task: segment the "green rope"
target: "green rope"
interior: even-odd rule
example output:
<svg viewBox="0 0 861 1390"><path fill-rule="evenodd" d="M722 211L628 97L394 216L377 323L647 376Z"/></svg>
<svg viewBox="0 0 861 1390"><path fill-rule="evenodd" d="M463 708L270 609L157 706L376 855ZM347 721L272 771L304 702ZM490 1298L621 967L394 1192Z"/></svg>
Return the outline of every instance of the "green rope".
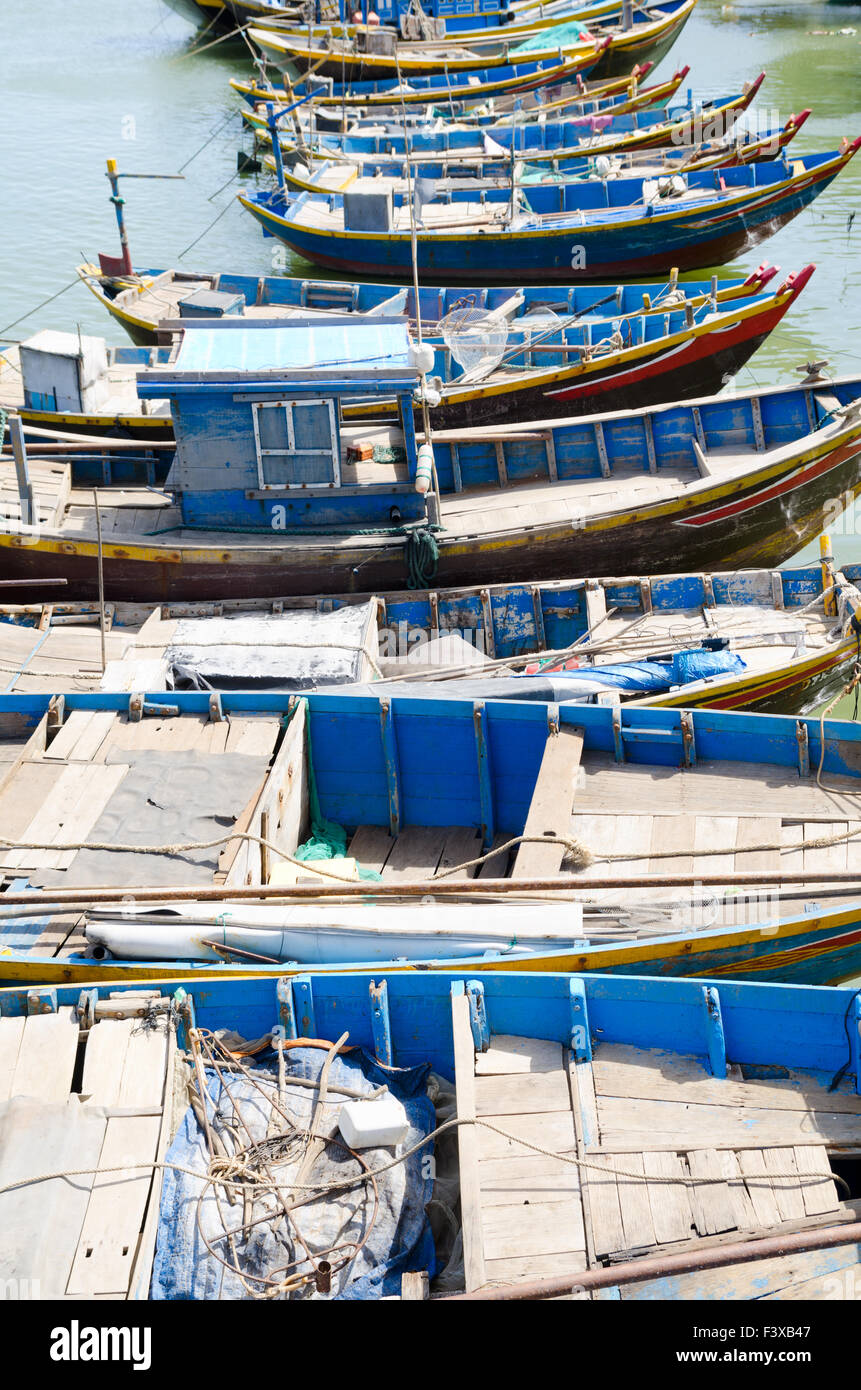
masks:
<svg viewBox="0 0 861 1390"><path fill-rule="evenodd" d="M294 859L304 862L329 860L347 857L347 833L341 825L326 818L321 810L311 751L310 730L310 711L307 698L301 701L304 710L306 751L308 772L309 808L311 823L311 833L308 839L295 850ZM382 878L377 871L357 866L359 879L378 881Z"/></svg>
<svg viewBox="0 0 861 1390"><path fill-rule="evenodd" d="M408 575L407 585L410 590L424 590L430 587L437 573L439 554L439 547L430 526L417 527L410 531L406 544L406 555Z"/></svg>

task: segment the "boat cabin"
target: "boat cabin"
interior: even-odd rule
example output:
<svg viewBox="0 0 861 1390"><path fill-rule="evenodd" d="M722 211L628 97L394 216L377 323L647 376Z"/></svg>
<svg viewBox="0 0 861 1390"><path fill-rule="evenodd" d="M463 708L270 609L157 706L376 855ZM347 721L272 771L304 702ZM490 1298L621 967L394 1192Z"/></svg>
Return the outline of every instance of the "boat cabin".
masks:
<svg viewBox="0 0 861 1390"><path fill-rule="evenodd" d="M414 489L417 450L413 424L413 396L420 378L405 318L391 319L370 324L339 316L326 321L296 320L287 325L244 325L241 319L225 317L204 328L189 328L167 367L139 373L138 392L143 399L169 397L178 448L166 487L178 495L184 525L255 532L307 532L331 526L381 529L384 533L426 518L425 498ZM345 426L344 407L383 395L393 399L393 427Z"/></svg>

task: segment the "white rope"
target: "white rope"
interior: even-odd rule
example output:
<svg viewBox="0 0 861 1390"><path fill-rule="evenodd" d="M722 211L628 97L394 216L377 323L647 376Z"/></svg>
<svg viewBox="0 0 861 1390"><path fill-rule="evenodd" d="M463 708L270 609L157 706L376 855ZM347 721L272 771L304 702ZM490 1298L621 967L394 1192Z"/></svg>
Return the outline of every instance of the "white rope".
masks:
<svg viewBox="0 0 861 1390"><path fill-rule="evenodd" d="M400 1155L380 1166L353 1176L324 1183L289 1183L290 1190L322 1193L350 1188L374 1179L400 1165L442 1134L461 1125L473 1125L484 1128L539 1155L551 1158L584 1170L597 1172L606 1178L622 1178L662 1185L697 1187L704 1185L743 1183L754 1177L769 1182L776 1178L799 1184L799 1178L832 1181L841 1185L849 1192L848 1184L835 1172L771 1172L760 1175L726 1175L694 1177L689 1175L653 1175L617 1167L545 1148L481 1118L457 1117L443 1123ZM247 1193L248 1185L217 1173L205 1172L180 1164L163 1161L146 1161L102 1168L97 1165L22 1177L0 1187L0 1196L17 1189L43 1182L94 1174L98 1176L122 1172L168 1170L184 1173L199 1180L208 1180L241 1193ZM253 1185L260 1190L280 1190L277 1183L261 1180ZM230 1162L237 1163L235 1156Z"/></svg>

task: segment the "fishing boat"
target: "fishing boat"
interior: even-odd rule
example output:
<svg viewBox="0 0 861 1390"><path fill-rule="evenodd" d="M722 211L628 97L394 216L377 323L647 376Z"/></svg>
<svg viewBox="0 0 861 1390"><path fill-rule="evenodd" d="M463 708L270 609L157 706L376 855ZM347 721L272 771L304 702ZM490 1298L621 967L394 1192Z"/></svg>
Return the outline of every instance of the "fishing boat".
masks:
<svg viewBox="0 0 861 1390"><path fill-rule="evenodd" d="M539 186L489 193L483 202L425 203L415 241L419 278L498 281L515 262L526 279L564 280L654 276L676 266L691 270L726 262L763 241L803 210L846 166L861 145L861 136L830 153L777 160L679 175L662 186L639 178ZM237 197L267 234L278 238L308 262L365 275L409 275L413 258L409 206L384 194L378 198L301 194L287 205L280 190Z"/></svg>
<svg viewBox="0 0 861 1390"><path fill-rule="evenodd" d="M823 983L857 972L861 960L859 731L855 724L762 714L466 698L425 687L419 695L351 690L294 695L275 690L2 694L4 762L0 980L49 983L180 978L200 969L215 977L359 968L513 971L593 970L650 975L745 976L798 983Z"/></svg>
<svg viewBox="0 0 861 1390"><path fill-rule="evenodd" d="M660 316L655 310L628 318L604 317L600 308L563 317L547 306L526 311L526 297L518 291L505 301L490 293L487 308L479 309L471 297L462 298L439 322L422 324L422 338L434 355L430 370L434 384L431 423L438 428L478 425L485 419L495 423L588 413L603 404L627 408L716 391L728 382L790 309L813 273L812 264L760 295L734 299L720 308L711 296L695 309L686 299ZM166 401L151 403L138 397L134 375L130 373L124 395L112 397L116 412L53 415L44 398L40 392L35 402L29 379L25 377L23 418L29 425L73 427L84 433L130 434L140 438L160 437L169 407ZM344 419L387 419L396 413L396 403L389 396L345 406ZM392 313L406 305L406 290L391 295ZM67 352L82 349L74 335L52 335L52 339L68 339ZM56 378L44 367L39 385L49 386ZM254 320L277 329L285 317ZM184 324L205 322L179 319L172 323L181 336ZM143 404L153 404L160 414L143 414ZM615 299L607 293L597 296L615 308ZM130 349L130 353L146 354L147 349ZM20 350L30 359L27 343Z"/></svg>
<svg viewBox="0 0 861 1390"><path fill-rule="evenodd" d="M492 68L414 77L407 83L398 83L391 80L360 82L344 85L319 78L315 72L307 80L288 82L288 100L313 99L316 109L328 110L336 108L343 113L347 107L360 107L367 111L392 110L399 112L420 106L445 104L450 110L452 102L467 101L471 107L488 100L514 96L542 88L553 89L576 81L578 76L587 76L595 66L595 52L591 51L560 59L558 55L519 64L516 69L509 65ZM259 79L254 78L253 89L259 90Z"/></svg>
<svg viewBox="0 0 861 1390"><path fill-rule="evenodd" d="M598 36L574 19L544 30L525 29L521 34L512 35L513 43L497 34L467 45L447 39L440 43L412 45L399 42L391 34L362 32L357 40L336 39L330 34L317 41L306 32L249 28L248 39L290 77L309 72L320 78L330 78L346 91L359 82L411 82L415 76L425 77L506 67L515 71L520 64L533 62L537 58L588 56L594 65Z"/></svg>
<svg viewBox="0 0 861 1390"><path fill-rule="evenodd" d="M520 583L474 588L244 601L226 597L213 602L177 602L153 608L138 604L108 603L102 626L98 602L58 601L0 606L0 664L7 692L50 692L74 684L75 690L124 690L189 688L309 690L379 680L379 693L447 689L481 698L756 710L764 712L811 712L838 692L858 651L852 619L861 566L834 572L826 536L822 566L712 574L665 575Z"/></svg>
<svg viewBox="0 0 861 1390"><path fill-rule="evenodd" d="M571 0L552 0L548 3L535 3L531 0L493 7L484 0L468 12L452 13L457 6L445 0L434 9L414 4L391 5L391 0L384 0L380 8L374 7L376 23L369 23L371 10L358 5L353 12L361 14L361 22L354 22L344 0L340 0L327 22L310 24L311 36L316 39L328 37L360 39L388 29L409 45L424 41L438 42L446 36L457 35L458 42L472 43L495 36L507 38L556 26L572 18L584 23L625 20L626 0L600 0L600 3L572 6ZM227 6L238 22L273 27L278 31L308 35L308 19L280 0L227 0Z"/></svg>
<svg viewBox="0 0 861 1390"><path fill-rule="evenodd" d="M697 0L667 0L659 7L636 8L628 25L618 17L600 18L586 28L575 19L536 31L529 37L517 36L513 45L497 32L459 47L448 44L411 47L384 34L369 35L360 50L358 42L330 37L314 41L303 34L253 26L245 30L248 38L275 67L289 75L308 71L333 81L336 90L343 88L345 93L368 81L413 82L417 78L460 72L503 70L532 60L534 56L561 55L566 52L591 55L594 76L613 77L629 71L633 63L649 60L656 64L667 54L693 11ZM595 63L594 41L603 45Z"/></svg>
<svg viewBox="0 0 861 1390"><path fill-rule="evenodd" d="M541 121L524 121L510 117L479 128L451 122L439 128L439 122L426 129L347 133L278 129L278 140L283 152L308 160L343 159L373 165L374 161L408 157L418 173L422 173L426 162L451 157L458 160L509 161L515 154L536 164L546 163L564 171L567 162L591 153L627 152L664 146L689 147L731 137L736 121L751 105L766 75L762 73L739 93L701 102L685 101L664 109L614 114L613 108L593 114ZM243 119L262 144L273 144L276 118L265 113L247 113Z"/></svg>
<svg viewBox="0 0 861 1390"><path fill-rule="evenodd" d="M172 441L173 429L167 402L141 402L136 393L136 373L140 369L169 361L170 347L108 347L102 339L80 334L43 330L21 343L5 346L0 361L0 407L7 415L14 410L27 425L67 434L104 435L109 437L147 441Z"/></svg>
<svg viewBox="0 0 861 1390"><path fill-rule="evenodd" d="M6 1058L0 1104L7 1139L0 1168L3 1277L44 1297L183 1299L308 1299L428 1298L428 1283L451 1299L575 1297L714 1301L841 1296L859 1277L861 1224L853 1174L861 1130L857 1049L846 1038L858 1008L853 990L575 975L376 974L186 983L182 987L7 990L0 995L0 1045ZM429 1214L444 1201L447 1220L432 1225ZM299 1186L301 1202L284 1201Z"/></svg>
<svg viewBox="0 0 861 1390"><path fill-rule="evenodd" d="M170 400L177 438L176 456L163 495L143 485L101 494L102 546L92 493L72 493L72 464L63 463L35 486L22 445L16 462L4 462L10 524L0 535L4 571L9 580L50 581L59 562L77 598L97 597L100 555L107 599L139 602L232 595L371 592L401 588L503 582L527 573L535 581L572 574L606 575L619 568L612 542L623 535L627 567L634 571L714 569L781 563L820 532L835 499L858 490L861 386L854 377L829 381L812 370L800 385L569 420L435 432L421 455L414 425L414 395L427 390L432 347L412 344L404 320L328 320L252 328L228 317L186 332L173 363L139 375L140 397ZM342 420L345 410L376 397L394 400L400 423Z"/></svg>
<svg viewBox="0 0 861 1390"><path fill-rule="evenodd" d="M281 187L292 192L338 193L363 187L359 180L370 180L364 186L404 198L412 195L414 177L433 181L433 196L451 201L470 200L491 189L505 189L511 196L512 186L564 182L574 179L636 177L650 180L661 179L698 170L720 168L774 159L793 140L810 113L804 110L799 117L791 117L784 126L753 135L739 130L721 139L687 147L589 154L552 162L553 166L532 162L529 157L502 162L499 157L461 159L423 160L419 163L375 159L350 162L335 154L331 159L306 165L297 159L292 165L282 160L280 175ZM278 163L272 154L263 158L263 168L279 177Z"/></svg>
<svg viewBox="0 0 861 1390"><path fill-rule="evenodd" d="M210 297L201 306L215 315L225 311L249 318L288 318L298 312L377 313L395 308L415 322L417 317L414 290L386 283L319 281L275 275L260 277L225 272L212 274L160 268L130 268L126 275L88 263L76 268L81 281L136 344L152 346L158 342L161 323L191 316L198 293ZM667 281L602 287L589 285L555 287L548 301L546 285L491 289L481 285L469 288L421 287L419 297L422 322L431 330L467 297L482 311L522 295L524 313L548 308L569 317L613 306L616 315L661 313L689 302L695 312L710 298L717 308L762 292L779 270L765 262L744 278L722 278L709 281L682 281L672 271Z"/></svg>
<svg viewBox="0 0 861 1390"><path fill-rule="evenodd" d="M320 110L316 92L307 119L323 130L392 118L398 120L400 129L438 119L439 114L479 124L496 120L502 114L517 109L526 118L546 113L594 114L610 106L619 112L666 105L676 94L690 69L686 64L666 80L648 87L640 85L654 63L637 64L629 74L613 79L586 82L580 77L556 87L544 86L479 100L450 100L447 93L435 98L429 111L412 104L400 105L400 93L392 95L390 107L374 105L369 114L363 105L345 97L335 107L326 101ZM276 108L291 104L292 91L259 76L249 79L230 79L230 87L252 108L272 102ZM305 120L305 103L295 111L297 121Z"/></svg>

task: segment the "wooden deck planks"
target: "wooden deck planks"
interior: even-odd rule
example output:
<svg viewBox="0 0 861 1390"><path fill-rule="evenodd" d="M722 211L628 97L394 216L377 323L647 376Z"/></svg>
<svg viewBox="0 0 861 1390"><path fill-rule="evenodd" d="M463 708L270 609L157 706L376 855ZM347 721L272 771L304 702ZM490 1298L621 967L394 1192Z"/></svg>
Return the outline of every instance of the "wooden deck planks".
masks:
<svg viewBox="0 0 861 1390"><path fill-rule="evenodd" d="M28 1096L45 1102L63 1102L69 1097L75 1067L80 1033L75 1011L70 1007L63 1007L55 1013L35 1014L25 1019L14 1072L9 1087L9 1096Z"/></svg>
<svg viewBox="0 0 861 1390"><path fill-rule="evenodd" d="M395 879L411 880L434 875L448 835L448 828L438 827L415 826L406 828L398 836L382 870L384 880L389 881Z"/></svg>
<svg viewBox="0 0 861 1390"><path fill-rule="evenodd" d="M659 1050L641 1049L622 1044L602 1044L595 1054L592 1064L597 1095L675 1101L698 1104L738 1106L751 1103L758 1108L853 1114L861 1117L861 1097L848 1090L831 1092L808 1076L781 1080L742 1080L717 1078L710 1074L704 1060L670 1054Z"/></svg>
<svg viewBox="0 0 861 1390"><path fill-rule="evenodd" d="M85 1078L93 1088L90 1102L131 1110L155 1109L160 1113L109 1116L99 1163L100 1168L126 1167L126 1172L105 1173L95 1179L67 1287L69 1296L123 1295L128 1291L134 1260L152 1186L153 1171L149 1167L135 1168L134 1164L147 1164L155 1159L161 1130L169 1033L165 1026L148 1028L138 1020L105 1020L94 1026L86 1050L102 1029L106 1029ZM122 1055L122 1070L106 1056L111 1048ZM122 1026L114 1033L118 1021Z"/></svg>
<svg viewBox="0 0 861 1390"><path fill-rule="evenodd" d="M688 1186L683 1182L673 1183L663 1181L648 1183L647 1188L656 1242L660 1244L677 1242L689 1239L694 1229L694 1222ZM643 1156L644 1174L663 1179L687 1176L687 1170L682 1160L677 1154L669 1152L645 1152Z"/></svg>
<svg viewBox="0 0 861 1390"><path fill-rule="evenodd" d="M364 867L381 873L396 840L381 826L367 825L358 827L349 844L348 853Z"/></svg>

